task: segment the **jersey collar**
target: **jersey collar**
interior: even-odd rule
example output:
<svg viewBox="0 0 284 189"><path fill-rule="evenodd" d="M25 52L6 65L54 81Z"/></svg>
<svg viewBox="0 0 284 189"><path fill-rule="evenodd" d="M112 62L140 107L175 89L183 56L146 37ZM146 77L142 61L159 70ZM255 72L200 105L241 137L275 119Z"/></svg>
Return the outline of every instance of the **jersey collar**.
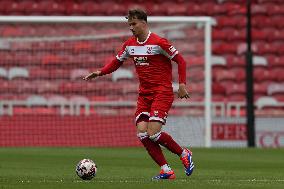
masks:
<svg viewBox="0 0 284 189"><path fill-rule="evenodd" d="M139 41L137 37L137 42L138 44L142 44L146 43L149 38L151 34L151 31L149 31L149 32L146 39L142 42Z"/></svg>

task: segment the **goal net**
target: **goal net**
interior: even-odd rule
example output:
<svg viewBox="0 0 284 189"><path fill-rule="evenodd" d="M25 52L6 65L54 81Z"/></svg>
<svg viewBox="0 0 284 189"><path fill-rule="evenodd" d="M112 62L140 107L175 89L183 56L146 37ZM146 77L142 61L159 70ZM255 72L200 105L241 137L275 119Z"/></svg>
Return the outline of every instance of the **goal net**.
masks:
<svg viewBox="0 0 284 189"><path fill-rule="evenodd" d="M136 130L134 122L138 84L135 71L135 67L131 60L124 62L123 66L113 73L88 82L81 79L87 74L100 68L114 58L124 42L131 34L125 18L119 17L19 17L1 17L0 28L1 32L0 45L0 120L0 146L137 146L141 145L136 136ZM212 20L207 17L150 17L149 22L151 31L167 38L178 50L184 57L187 63L187 81L190 94L190 100L180 100L176 97L164 130L168 132L183 146L210 146L211 136L211 28ZM178 78L177 65L173 62L173 89L176 94L178 85Z"/></svg>

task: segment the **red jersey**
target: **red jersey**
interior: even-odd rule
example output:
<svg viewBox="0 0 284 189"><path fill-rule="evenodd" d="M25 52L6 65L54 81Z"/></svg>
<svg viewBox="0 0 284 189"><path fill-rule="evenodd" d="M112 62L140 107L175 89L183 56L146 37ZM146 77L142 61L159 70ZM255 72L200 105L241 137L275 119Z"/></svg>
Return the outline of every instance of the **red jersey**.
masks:
<svg viewBox="0 0 284 189"><path fill-rule="evenodd" d="M135 65L137 74L140 82L139 93L146 93L154 91L172 91L172 66L171 61L178 53L175 47L170 44L165 38L162 38L156 34L149 32L147 39L143 42L139 42L135 36L130 37L124 44L121 50L116 57L121 63L128 58L132 58ZM182 77L185 81L185 70Z"/></svg>

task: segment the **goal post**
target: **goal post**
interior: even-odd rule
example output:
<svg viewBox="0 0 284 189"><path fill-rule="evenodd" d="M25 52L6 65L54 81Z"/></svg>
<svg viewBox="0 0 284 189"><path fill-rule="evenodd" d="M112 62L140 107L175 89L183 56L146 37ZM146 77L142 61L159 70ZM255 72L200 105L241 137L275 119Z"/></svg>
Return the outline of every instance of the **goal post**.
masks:
<svg viewBox="0 0 284 189"><path fill-rule="evenodd" d="M1 124L7 135L0 142L1 146L33 145L38 146L133 146L140 145L136 140L133 116L135 110L137 83L134 67L129 60L118 73L99 78L93 82L84 82L78 81L81 76L107 63L111 56L115 56L119 48L130 35L125 17L105 16L0 16L0 28L2 32L0 39L0 72L3 85L0 101L0 116L4 120ZM186 59L188 74L187 82L189 87L189 92L193 97L190 101L175 100L169 118L169 124L175 124L166 128L181 145L191 145L193 140L200 141L191 146L211 147L212 104L211 79L211 30L214 20L210 17L191 17L175 16L171 17L159 16L149 17L148 21L150 25L150 30L169 39ZM174 90L176 93L177 75L177 67L173 66ZM21 131L29 131L33 133L19 138L14 129ZM188 141L183 134L189 127L192 139ZM64 139L58 139L60 132L69 135ZM45 131L50 135L44 137L40 135ZM76 133L84 135L85 137L77 136ZM110 98L107 91L111 91ZM9 141L16 138L16 142ZM10 127L16 124L15 128ZM118 124L116 128L113 124ZM87 131L82 131L84 127ZM96 139L91 138L96 135Z"/></svg>

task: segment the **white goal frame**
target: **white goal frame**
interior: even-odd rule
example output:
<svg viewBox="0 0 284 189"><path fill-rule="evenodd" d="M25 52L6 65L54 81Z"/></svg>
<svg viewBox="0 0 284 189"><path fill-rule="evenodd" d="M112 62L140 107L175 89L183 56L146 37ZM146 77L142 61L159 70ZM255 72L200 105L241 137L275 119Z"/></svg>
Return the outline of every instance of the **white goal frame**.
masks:
<svg viewBox="0 0 284 189"><path fill-rule="evenodd" d="M171 23L171 22L176 23L182 22L185 23L199 23L204 26L204 33L205 37L204 42L205 51L204 49L205 65L205 94L204 98L205 116L204 114L205 122L205 147L211 147L211 128L212 122L211 117L212 115L211 110L212 106L211 95L211 56L212 58L211 49L211 44L212 40L211 36L212 30L212 25L216 22L210 17L198 17L174 16L169 17L163 16L152 16L154 17L149 16L147 20L151 23L157 22L162 23L162 22ZM0 23L86 23L109 22L125 22L125 17L115 16L0 16Z"/></svg>

